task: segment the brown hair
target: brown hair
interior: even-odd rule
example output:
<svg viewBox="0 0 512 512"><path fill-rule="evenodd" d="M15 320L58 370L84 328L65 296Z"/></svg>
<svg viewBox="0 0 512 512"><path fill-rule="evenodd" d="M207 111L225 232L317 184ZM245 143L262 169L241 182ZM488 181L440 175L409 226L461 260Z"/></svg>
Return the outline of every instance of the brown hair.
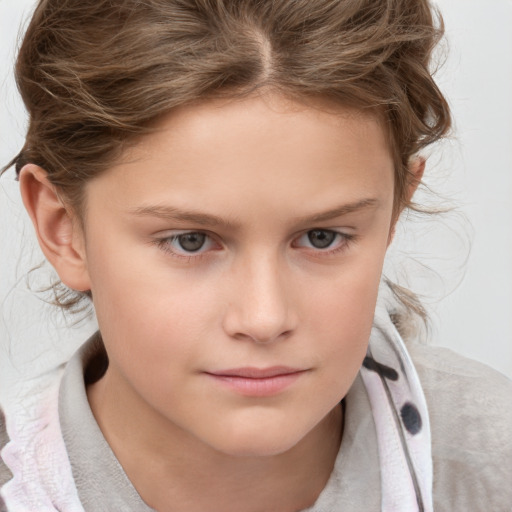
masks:
<svg viewBox="0 0 512 512"><path fill-rule="evenodd" d="M432 51L442 35L443 21L426 0L41 0L28 27L16 64L16 79L29 115L29 126L24 147L13 161L18 172L27 163L34 163L46 169L50 180L79 215L83 209L83 184L109 167L126 145L150 130L153 121L178 106L209 97L245 95L264 87L274 89L294 98L323 97L341 104L377 113L387 126L395 164L395 194L397 211L404 207L410 157L446 134L450 125L450 113L445 99L434 82L430 68Z"/></svg>

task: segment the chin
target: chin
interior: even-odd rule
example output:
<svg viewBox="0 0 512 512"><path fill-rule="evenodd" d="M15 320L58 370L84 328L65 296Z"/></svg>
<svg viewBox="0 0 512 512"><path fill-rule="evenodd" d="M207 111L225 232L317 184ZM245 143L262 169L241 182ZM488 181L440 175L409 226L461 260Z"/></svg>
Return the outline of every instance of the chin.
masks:
<svg viewBox="0 0 512 512"><path fill-rule="evenodd" d="M249 457L253 458L258 457L269 457L278 456L291 450L297 443L256 443L254 441L243 444L239 444L235 446L223 447L225 449L219 450L226 455L234 457Z"/></svg>
<svg viewBox="0 0 512 512"><path fill-rule="evenodd" d="M268 457L280 455L290 450L300 442L305 437L307 433L291 432L288 433L282 429L275 429L271 432L255 432L251 429L249 432L238 431L223 435L221 439L216 442L209 443L213 448L222 453L235 457Z"/></svg>

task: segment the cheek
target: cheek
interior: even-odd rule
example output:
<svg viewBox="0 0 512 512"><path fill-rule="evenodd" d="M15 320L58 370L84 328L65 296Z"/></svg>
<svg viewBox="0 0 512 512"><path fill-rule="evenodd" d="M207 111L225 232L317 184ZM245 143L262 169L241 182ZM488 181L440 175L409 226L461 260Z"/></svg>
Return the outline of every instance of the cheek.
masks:
<svg viewBox="0 0 512 512"><path fill-rule="evenodd" d="M381 260L380 256L369 261L363 260L356 265L347 266L347 270L342 270L330 280L317 288L311 287L306 308L308 312L308 317L312 319L310 336L314 336L323 350L323 357L332 362L333 378L354 378L365 354L373 322L374 314L381 274Z"/></svg>
<svg viewBox="0 0 512 512"><path fill-rule="evenodd" d="M93 298L99 325L104 338L108 343L112 356L119 357L127 364L132 360L143 360L152 365L171 355L174 359L178 353L183 358L191 357L196 341L202 339L219 315L213 286L189 272L173 272L170 267L156 259L148 258L148 246L141 249L127 246L123 251L120 244L111 239L100 241L90 248L88 256ZM175 350L179 343L179 351Z"/></svg>

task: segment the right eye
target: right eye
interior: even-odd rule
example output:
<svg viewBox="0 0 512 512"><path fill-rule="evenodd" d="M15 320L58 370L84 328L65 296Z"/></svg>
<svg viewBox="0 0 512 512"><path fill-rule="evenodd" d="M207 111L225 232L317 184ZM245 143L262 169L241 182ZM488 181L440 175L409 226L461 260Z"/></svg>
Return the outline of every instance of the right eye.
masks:
<svg viewBox="0 0 512 512"><path fill-rule="evenodd" d="M312 247L319 249L325 249L331 246L336 239L340 235L332 230L318 229L314 230L308 231L307 236L308 240Z"/></svg>
<svg viewBox="0 0 512 512"><path fill-rule="evenodd" d="M212 238L205 233L193 231L174 234L168 237L159 239L158 244L163 250L177 256L191 256L203 254L205 252L214 248L216 244Z"/></svg>

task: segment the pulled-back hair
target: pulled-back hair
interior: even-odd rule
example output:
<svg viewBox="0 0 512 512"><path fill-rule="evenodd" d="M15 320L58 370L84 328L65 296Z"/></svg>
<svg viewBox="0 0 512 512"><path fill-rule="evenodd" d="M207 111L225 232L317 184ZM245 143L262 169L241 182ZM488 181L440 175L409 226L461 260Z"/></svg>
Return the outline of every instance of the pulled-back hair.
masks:
<svg viewBox="0 0 512 512"><path fill-rule="evenodd" d="M111 166L127 145L151 130L153 122L176 107L211 97L249 95L263 88L275 90L298 100L320 97L378 115L388 135L395 166L395 207L397 212L405 205L409 163L412 156L447 133L451 122L448 106L431 75L431 54L443 31L442 19L426 0L41 0L28 27L16 62L16 80L29 115L29 126L24 147L10 165L15 164L18 173L26 163L35 163L47 171L49 179L80 217L84 207L84 183Z"/></svg>

